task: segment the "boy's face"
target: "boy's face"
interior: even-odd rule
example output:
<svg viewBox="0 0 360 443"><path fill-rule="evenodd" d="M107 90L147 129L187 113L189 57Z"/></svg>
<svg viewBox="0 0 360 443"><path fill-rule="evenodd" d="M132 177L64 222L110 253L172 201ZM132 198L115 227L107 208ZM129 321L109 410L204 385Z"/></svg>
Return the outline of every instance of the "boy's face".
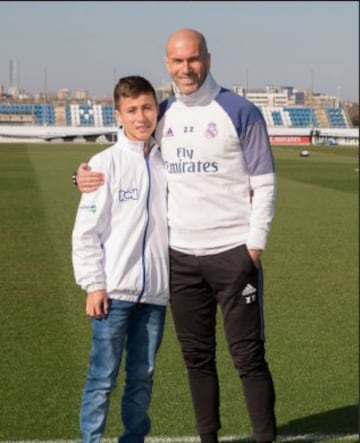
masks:
<svg viewBox="0 0 360 443"><path fill-rule="evenodd" d="M158 106L153 94L149 93L144 93L135 98L131 97L126 97L128 98L121 97L119 103L119 109L115 111L115 117L118 123L122 125L126 135L130 140L139 141L143 141L145 142L149 140L157 124Z"/></svg>

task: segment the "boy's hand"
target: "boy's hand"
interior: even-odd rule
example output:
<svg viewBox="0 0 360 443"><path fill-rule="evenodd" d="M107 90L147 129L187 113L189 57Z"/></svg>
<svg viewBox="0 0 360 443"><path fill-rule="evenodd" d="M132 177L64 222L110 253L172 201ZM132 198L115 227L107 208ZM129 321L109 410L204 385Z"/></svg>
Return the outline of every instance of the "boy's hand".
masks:
<svg viewBox="0 0 360 443"><path fill-rule="evenodd" d="M88 292L86 302L86 313L89 317L93 318L100 319L107 316L109 309L108 297L105 290L98 290L96 291Z"/></svg>

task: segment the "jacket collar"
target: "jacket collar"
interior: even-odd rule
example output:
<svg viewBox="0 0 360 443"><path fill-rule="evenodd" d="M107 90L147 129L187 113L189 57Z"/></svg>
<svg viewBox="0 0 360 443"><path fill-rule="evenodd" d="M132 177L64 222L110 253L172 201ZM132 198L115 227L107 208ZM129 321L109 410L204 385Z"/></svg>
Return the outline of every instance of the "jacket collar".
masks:
<svg viewBox="0 0 360 443"><path fill-rule="evenodd" d="M211 102L220 91L221 87L215 81L210 72L209 72L204 82L200 88L192 94L188 95L181 94L174 82L173 87L176 99L181 102L188 106L194 106L205 105Z"/></svg>
<svg viewBox="0 0 360 443"><path fill-rule="evenodd" d="M144 153L144 143L143 141L139 141L131 140L126 136L122 128L119 128L117 135L117 143L121 149L125 148L135 152L143 155ZM151 136L150 143L150 155L152 155L159 147L154 138L152 137Z"/></svg>

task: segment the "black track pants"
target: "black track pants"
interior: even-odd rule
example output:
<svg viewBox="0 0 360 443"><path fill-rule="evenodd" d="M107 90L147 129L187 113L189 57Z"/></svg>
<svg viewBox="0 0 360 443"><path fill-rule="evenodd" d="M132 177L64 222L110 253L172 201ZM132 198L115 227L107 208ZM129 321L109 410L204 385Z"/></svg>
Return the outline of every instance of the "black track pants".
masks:
<svg viewBox="0 0 360 443"><path fill-rule="evenodd" d="M276 423L274 410L275 396L271 374L265 359L262 293L262 270L255 267L245 245L224 252L207 256L197 256L184 254L170 249L171 294L170 303L177 333L188 374L197 427L199 434L217 431L221 426L219 411L219 384L215 361L216 347L216 310L219 303L223 314L225 332L230 352L235 366L241 378L254 435L255 441L273 441L276 436Z"/></svg>

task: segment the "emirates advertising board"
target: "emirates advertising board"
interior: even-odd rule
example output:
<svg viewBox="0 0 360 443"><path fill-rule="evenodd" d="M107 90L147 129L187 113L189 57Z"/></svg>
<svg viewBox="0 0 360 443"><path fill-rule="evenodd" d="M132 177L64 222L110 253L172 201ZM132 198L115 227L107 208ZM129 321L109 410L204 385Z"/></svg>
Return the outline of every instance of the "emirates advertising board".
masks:
<svg viewBox="0 0 360 443"><path fill-rule="evenodd" d="M310 136L304 136L278 135L273 135L275 136L270 136L270 143L276 145L310 145Z"/></svg>

